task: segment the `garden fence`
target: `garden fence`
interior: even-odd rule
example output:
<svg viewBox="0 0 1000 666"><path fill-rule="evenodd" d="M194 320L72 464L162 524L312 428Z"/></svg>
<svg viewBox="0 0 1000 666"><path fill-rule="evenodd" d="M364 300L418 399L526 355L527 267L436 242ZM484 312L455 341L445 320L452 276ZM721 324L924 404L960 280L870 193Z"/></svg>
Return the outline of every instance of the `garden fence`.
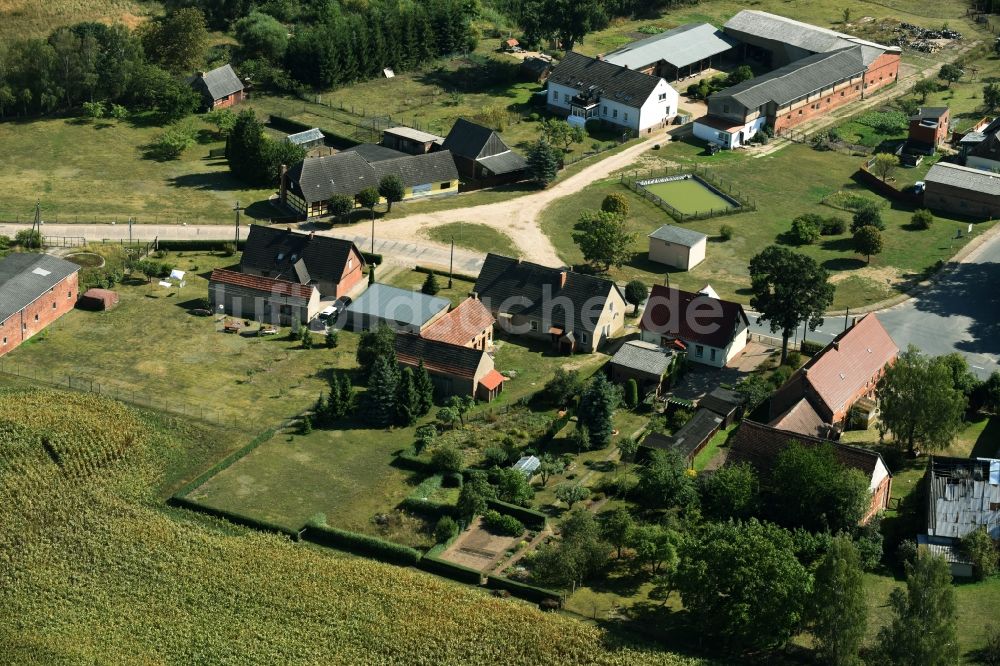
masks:
<svg viewBox="0 0 1000 666"><path fill-rule="evenodd" d="M194 419L224 427L237 427L254 431L273 425L262 422L251 414L232 413L224 405L188 404L172 396L157 392L147 387L136 388L116 386L108 383L104 379L91 376L64 374L40 369L34 364L24 364L6 359L0 359L0 374L17 377L37 385L100 395L139 407L160 411L182 418Z"/></svg>
<svg viewBox="0 0 1000 666"><path fill-rule="evenodd" d="M636 171L631 174L621 174L620 182L635 193L661 208L675 219L682 222L726 216L756 210L756 201L714 174L704 166L691 166L689 167L672 167L642 172ZM683 175L694 175L709 184L721 193L737 202L738 206L691 213L682 212L642 186L641 182L657 178L664 178Z"/></svg>

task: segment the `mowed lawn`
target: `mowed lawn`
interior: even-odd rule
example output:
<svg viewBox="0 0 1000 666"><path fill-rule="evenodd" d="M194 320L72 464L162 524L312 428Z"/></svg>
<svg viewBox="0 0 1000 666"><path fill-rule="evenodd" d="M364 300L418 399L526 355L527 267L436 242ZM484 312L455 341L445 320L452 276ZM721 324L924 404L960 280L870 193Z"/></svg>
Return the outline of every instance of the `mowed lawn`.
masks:
<svg viewBox="0 0 1000 666"><path fill-rule="evenodd" d="M454 242L456 246L484 253L492 252L515 258L521 254L509 236L487 225L463 222L456 222L435 227L428 230L427 235L433 240L443 243Z"/></svg>
<svg viewBox="0 0 1000 666"><path fill-rule="evenodd" d="M566 262L577 265L584 259L572 239L572 228L582 211L597 209L608 192L624 193L632 207L626 224L635 235L632 260L609 274L618 281L638 278L650 283L662 283L668 274L671 285L696 291L709 282L722 297L746 303L749 299L749 259L768 245L785 242L794 217L807 212L840 217L849 223L852 213L822 204L823 198L838 191L862 193L882 202L885 224L883 253L872 258L870 265L853 251L850 234L821 238L815 245L787 246L812 257L831 272L837 289L833 308L856 307L877 302L902 291L938 260L948 261L966 242L967 221L937 217L930 230L916 232L908 227L913 210L893 205L852 180L860 159L835 152L822 152L803 145L791 145L763 158L727 154L705 157L701 148L685 142L674 142L655 152L651 152L631 171L691 166L708 166L716 176L755 200L758 210L705 220L686 222L681 226L709 235L706 260L687 273L648 261L648 234L663 224L678 224L664 211L625 188L614 178L593 183L576 196L556 201L541 214L543 229ZM721 225L731 225L735 234L729 242L718 236ZM982 234L993 222L975 223L974 234ZM897 179L905 182L908 170L901 169ZM964 238L954 239L959 230Z"/></svg>
<svg viewBox="0 0 1000 666"><path fill-rule="evenodd" d="M248 208L248 215L266 218L278 212L266 202L273 190L250 188L230 175L225 158L208 158L210 149L225 147L223 142L212 134L212 127L193 117L202 141L191 147L178 160L158 161L144 157L143 147L155 140L164 128L134 125L126 121L99 120L94 122L62 118L0 123L0 145L5 156L5 167L0 174L0 219L30 221L36 200L41 202L44 220L50 222L125 222L130 215L139 223L232 224L232 208L237 200Z"/></svg>
<svg viewBox="0 0 1000 666"><path fill-rule="evenodd" d="M203 307L208 294L207 277L212 268L236 264L239 257L221 257L203 253L170 254L162 261L187 272L185 288L163 288L154 282L115 286L122 302L111 312L72 311L48 327L45 332L2 358L3 369L65 384L71 374L76 385L94 383L105 393L176 412L226 423L250 436L308 408L326 385L326 374L332 367L352 367L357 337L348 333L340 334L340 346L334 350L324 348L320 334L315 336L316 348L301 350L301 342L284 339L287 328L281 329L282 335L262 338L219 332L216 318L190 315L191 307Z"/></svg>

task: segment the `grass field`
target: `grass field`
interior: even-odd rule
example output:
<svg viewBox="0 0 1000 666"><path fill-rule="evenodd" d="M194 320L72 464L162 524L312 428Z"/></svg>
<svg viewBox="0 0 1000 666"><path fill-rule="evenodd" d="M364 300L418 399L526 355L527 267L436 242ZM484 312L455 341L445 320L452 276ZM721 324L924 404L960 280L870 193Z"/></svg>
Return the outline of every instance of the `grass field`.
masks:
<svg viewBox="0 0 1000 666"><path fill-rule="evenodd" d="M714 174L754 199L758 210L729 217L687 222L683 226L710 235L705 261L686 273L647 261L648 234L663 224L675 223L664 211L633 193L613 179L596 182L573 197L555 202L541 213L542 227L566 262L579 265L583 258L571 237L571 230L582 210L597 209L606 193L622 192L632 204L627 226L636 235L632 259L619 269L612 269L611 276L620 281L636 278L652 283L662 282L666 273L675 287L697 290L709 282L722 297L748 302L748 260L767 245L784 242L794 216L809 212L826 216L837 215L849 221L850 213L820 203L824 197L839 191L862 193L880 199L852 179L860 159L836 152L822 152L803 145L791 145L761 159L735 154L724 160L703 156L702 147L682 141L668 144L635 166L639 170L666 165L683 168L691 165L708 166ZM957 229L964 232L968 222L938 217L929 231L915 231L908 228L912 211L883 201L882 215L887 225L884 234L885 252L872 258L871 266L851 250L850 235L822 237L817 244L793 248L812 257L830 271L837 286L834 308L857 307L894 295L919 278L927 267L953 256L968 239L954 240ZM723 223L735 229L733 239L722 242L718 230ZM906 183L911 177L910 170L901 169L896 179ZM980 234L991 226L992 222L976 223L974 234Z"/></svg>
<svg viewBox="0 0 1000 666"><path fill-rule="evenodd" d="M344 332L336 351L320 347L308 350L282 336L261 338L219 333L214 317L196 317L187 312L208 297L207 276L212 268L235 264L239 259L203 253L169 254L163 261L186 272L186 287L166 289L140 280L138 284L117 285L121 305L109 312L72 311L47 328L44 333L3 358L3 368L64 384L66 375L72 375L77 385L95 383L102 392L177 412L232 423L247 435L282 421L312 404L325 382L325 369L353 365L356 336Z"/></svg>
<svg viewBox="0 0 1000 666"><path fill-rule="evenodd" d="M162 10L161 3L147 0L50 0L43 2L28 0L0 0L0 43L26 37L47 37L51 31L57 27L87 21L97 21L107 23L118 22L133 28L150 16L159 14Z"/></svg>
<svg viewBox="0 0 1000 666"><path fill-rule="evenodd" d="M438 226L429 230L427 234L431 239L443 243L448 243L454 240L456 246L484 253L493 252L516 258L520 253L509 236L490 227L482 224L459 222Z"/></svg>
<svg viewBox="0 0 1000 666"><path fill-rule="evenodd" d="M713 189L694 178L642 185L643 188L658 197L681 213L687 215L693 215L710 211L727 210L735 207L732 202L716 193Z"/></svg>

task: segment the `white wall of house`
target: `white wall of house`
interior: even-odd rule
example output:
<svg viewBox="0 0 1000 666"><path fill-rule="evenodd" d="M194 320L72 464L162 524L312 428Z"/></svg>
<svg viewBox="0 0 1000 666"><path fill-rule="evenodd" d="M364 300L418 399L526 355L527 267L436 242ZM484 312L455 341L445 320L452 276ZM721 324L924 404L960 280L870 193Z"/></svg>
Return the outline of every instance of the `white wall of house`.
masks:
<svg viewBox="0 0 1000 666"><path fill-rule="evenodd" d="M693 362L713 367L721 368L741 353L745 349L747 342L747 329L743 329L734 338L726 348L717 348L694 341L681 339L687 350L687 360ZM663 336L655 332L643 330L640 337L644 341L663 346Z"/></svg>
<svg viewBox="0 0 1000 666"><path fill-rule="evenodd" d="M608 98L603 98L599 101L597 117L608 122L632 129L638 132L646 129L660 126L664 120L677 115L679 98L678 93L662 78L648 99L639 104L630 105ZM550 81L547 100L549 105L570 114L571 109L570 100L581 91Z"/></svg>
<svg viewBox="0 0 1000 666"><path fill-rule="evenodd" d="M639 130L660 126L665 120L677 114L679 99L678 93L665 80L661 79L650 96L642 105L640 111Z"/></svg>
<svg viewBox="0 0 1000 666"><path fill-rule="evenodd" d="M767 118L762 116L754 119L743 126L730 132L722 131L696 120L693 125L693 134L697 138L717 144L725 148L736 148L748 143L750 138L756 135L767 123ZM743 140L739 138L739 131L743 131Z"/></svg>
<svg viewBox="0 0 1000 666"><path fill-rule="evenodd" d="M550 80L548 83L548 94L547 103L552 106L562 109L569 113L571 106L569 100L580 91L554 82Z"/></svg>

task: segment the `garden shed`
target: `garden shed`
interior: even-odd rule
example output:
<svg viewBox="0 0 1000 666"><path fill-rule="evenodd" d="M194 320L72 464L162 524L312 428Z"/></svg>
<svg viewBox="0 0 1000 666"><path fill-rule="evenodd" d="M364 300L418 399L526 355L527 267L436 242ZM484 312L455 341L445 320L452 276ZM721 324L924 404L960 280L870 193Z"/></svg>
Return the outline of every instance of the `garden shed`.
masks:
<svg viewBox="0 0 1000 666"><path fill-rule="evenodd" d="M705 259L707 243L707 235L688 229L673 225L663 225L649 235L649 261L662 264L685 270L690 270Z"/></svg>
<svg viewBox="0 0 1000 666"><path fill-rule="evenodd" d="M82 309L94 311L105 311L110 310L117 306L119 302L119 296L116 292L100 288L91 288L83 294L77 302L77 306Z"/></svg>

